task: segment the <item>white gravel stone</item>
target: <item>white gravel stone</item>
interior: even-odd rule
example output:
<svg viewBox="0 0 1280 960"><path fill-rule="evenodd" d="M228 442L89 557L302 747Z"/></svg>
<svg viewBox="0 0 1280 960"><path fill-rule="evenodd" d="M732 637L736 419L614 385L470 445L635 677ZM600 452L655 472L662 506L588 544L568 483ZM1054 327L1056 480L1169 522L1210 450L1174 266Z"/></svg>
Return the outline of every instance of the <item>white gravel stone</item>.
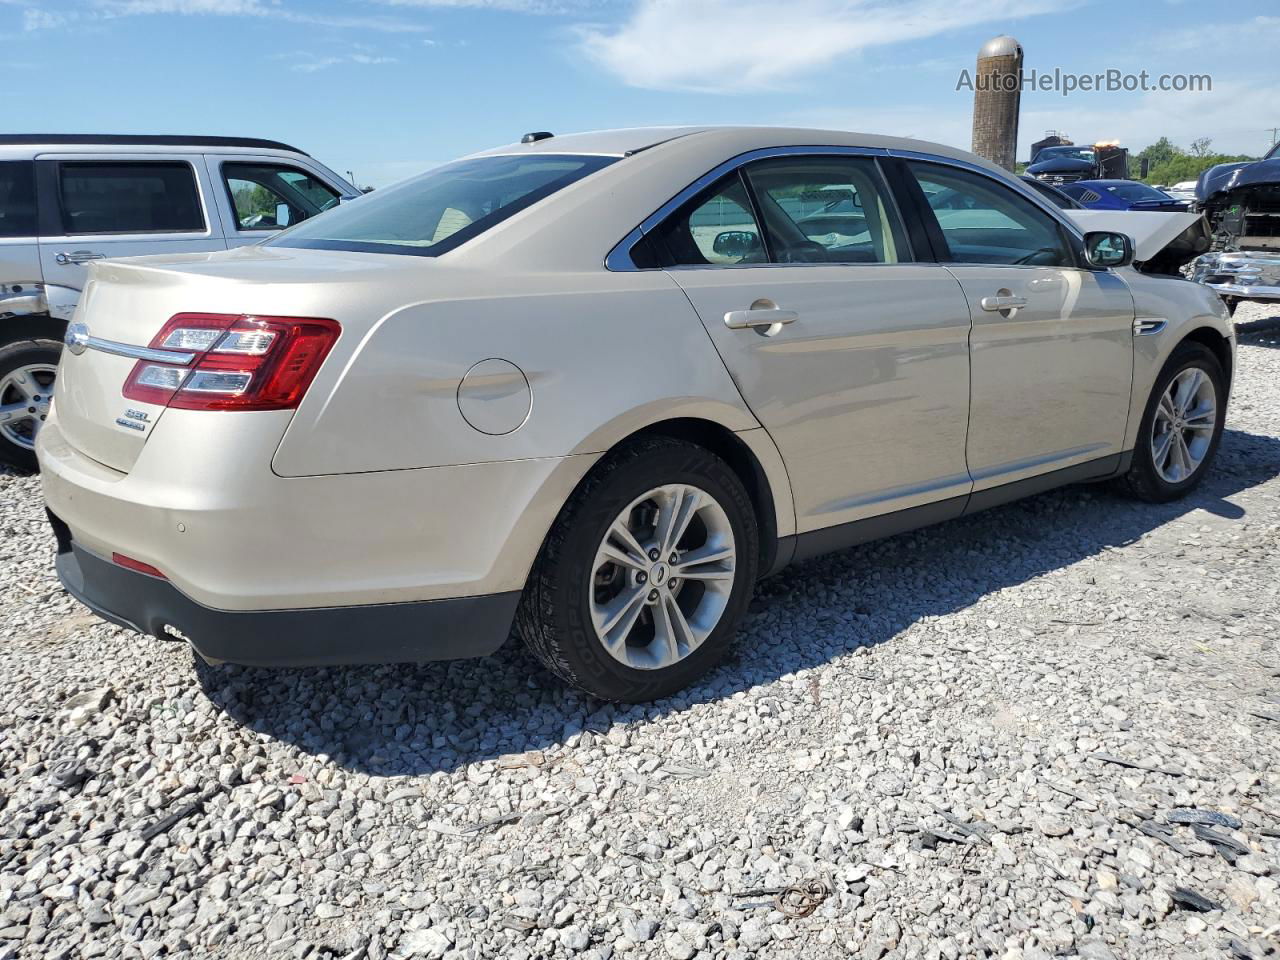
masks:
<svg viewBox="0 0 1280 960"><path fill-rule="evenodd" d="M0 477L0 960L242 957L269 960L655 960L664 956L749 960L1113 957L1140 960L1220 955L1232 937L1262 958L1280 910L1280 840L1271 835L1280 819L1280 583L1280 310L1244 303L1234 395L1217 464L1199 491L1178 504L1139 505L1100 486L1070 487L962 520L798 565L763 583L729 661L687 693L647 706L601 705L556 684L515 644L484 660L446 664L277 671L196 665L183 645L138 637L97 619L59 588L36 478ZM1254 852L1229 862L1166 813L1179 808L1221 811L1242 825L1220 829ZM808 918L787 917L769 891L815 879L830 891ZM1178 886L1203 894L1223 910L1193 915L1173 901ZM62 790L49 781L54 761L83 764L84 780ZM204 797L195 809L146 840L144 831Z"/></svg>

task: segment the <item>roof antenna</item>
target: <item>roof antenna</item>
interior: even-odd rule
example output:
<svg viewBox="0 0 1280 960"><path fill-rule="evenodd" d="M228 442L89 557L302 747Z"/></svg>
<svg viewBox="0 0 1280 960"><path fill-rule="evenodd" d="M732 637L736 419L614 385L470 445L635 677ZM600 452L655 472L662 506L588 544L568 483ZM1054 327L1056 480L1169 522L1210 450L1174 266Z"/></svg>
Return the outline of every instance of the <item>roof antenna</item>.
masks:
<svg viewBox="0 0 1280 960"><path fill-rule="evenodd" d="M553 133L546 131L536 131L527 133L523 135L520 142L523 144L533 143L542 140L554 137Z"/></svg>

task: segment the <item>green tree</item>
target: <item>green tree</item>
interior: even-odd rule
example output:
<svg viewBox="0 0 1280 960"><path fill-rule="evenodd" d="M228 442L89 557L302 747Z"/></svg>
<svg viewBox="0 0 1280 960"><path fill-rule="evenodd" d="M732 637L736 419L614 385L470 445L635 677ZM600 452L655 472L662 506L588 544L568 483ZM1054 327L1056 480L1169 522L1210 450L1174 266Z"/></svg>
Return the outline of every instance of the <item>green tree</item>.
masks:
<svg viewBox="0 0 1280 960"><path fill-rule="evenodd" d="M1145 159L1149 164L1148 175L1144 178L1147 183L1167 185L1197 179L1202 172L1217 164L1240 161L1250 161L1258 158L1245 155L1220 154L1211 152L1212 138L1202 137L1193 141L1189 151L1173 143L1166 137L1161 138L1130 157L1130 176L1140 180L1141 161Z"/></svg>
<svg viewBox="0 0 1280 960"><path fill-rule="evenodd" d="M1145 159L1153 166L1170 161L1184 152L1163 135L1156 143L1149 145L1136 155L1140 160Z"/></svg>

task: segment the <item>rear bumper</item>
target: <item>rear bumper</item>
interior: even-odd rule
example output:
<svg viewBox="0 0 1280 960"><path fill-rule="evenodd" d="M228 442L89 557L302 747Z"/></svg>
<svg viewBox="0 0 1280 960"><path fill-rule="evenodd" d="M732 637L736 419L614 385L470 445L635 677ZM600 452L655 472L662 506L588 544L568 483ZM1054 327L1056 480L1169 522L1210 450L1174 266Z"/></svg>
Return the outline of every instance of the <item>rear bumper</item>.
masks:
<svg viewBox="0 0 1280 960"><path fill-rule="evenodd" d="M507 638L520 596L520 591L454 599L354 606L252 611L214 609L193 601L166 580L123 568L70 541L65 525L53 518L59 542L56 570L66 590L100 616L123 627L162 638L187 639L197 652L210 659L260 666L292 666L416 662L483 656L494 653Z"/></svg>
<svg viewBox="0 0 1280 960"><path fill-rule="evenodd" d="M595 458L587 456L285 479L271 473L266 460L284 426L276 413L208 414L204 423L179 416L187 411L167 410L127 475L85 458L62 434L56 406L37 441L45 504L67 526L76 545L102 558L117 552L158 569L181 594L207 609L244 612L386 606L518 592L559 509Z"/></svg>

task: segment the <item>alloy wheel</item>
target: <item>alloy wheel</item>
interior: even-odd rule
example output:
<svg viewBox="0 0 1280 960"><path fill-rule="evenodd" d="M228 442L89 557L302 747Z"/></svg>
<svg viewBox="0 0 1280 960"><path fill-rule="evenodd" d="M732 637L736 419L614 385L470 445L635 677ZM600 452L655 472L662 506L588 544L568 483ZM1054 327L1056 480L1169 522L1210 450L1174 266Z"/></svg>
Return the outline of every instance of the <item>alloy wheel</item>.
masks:
<svg viewBox="0 0 1280 960"><path fill-rule="evenodd" d="M46 364L29 364L9 370L0 380L0 437L24 449L30 450L34 448L36 438L50 410L57 366Z"/></svg>
<svg viewBox="0 0 1280 960"><path fill-rule="evenodd" d="M1170 484L1186 481L1202 464L1212 444L1217 421L1217 394L1212 378L1200 367L1188 367L1175 376L1159 400L1152 426L1151 451L1153 464L1160 477Z"/></svg>
<svg viewBox="0 0 1280 960"><path fill-rule="evenodd" d="M736 542L726 510L708 493L691 485L669 484L651 490L631 502L613 521L598 548L592 566L590 589L590 615L598 640L615 660L635 669L658 670L685 659L705 641L721 620L729 601L735 581Z"/></svg>

